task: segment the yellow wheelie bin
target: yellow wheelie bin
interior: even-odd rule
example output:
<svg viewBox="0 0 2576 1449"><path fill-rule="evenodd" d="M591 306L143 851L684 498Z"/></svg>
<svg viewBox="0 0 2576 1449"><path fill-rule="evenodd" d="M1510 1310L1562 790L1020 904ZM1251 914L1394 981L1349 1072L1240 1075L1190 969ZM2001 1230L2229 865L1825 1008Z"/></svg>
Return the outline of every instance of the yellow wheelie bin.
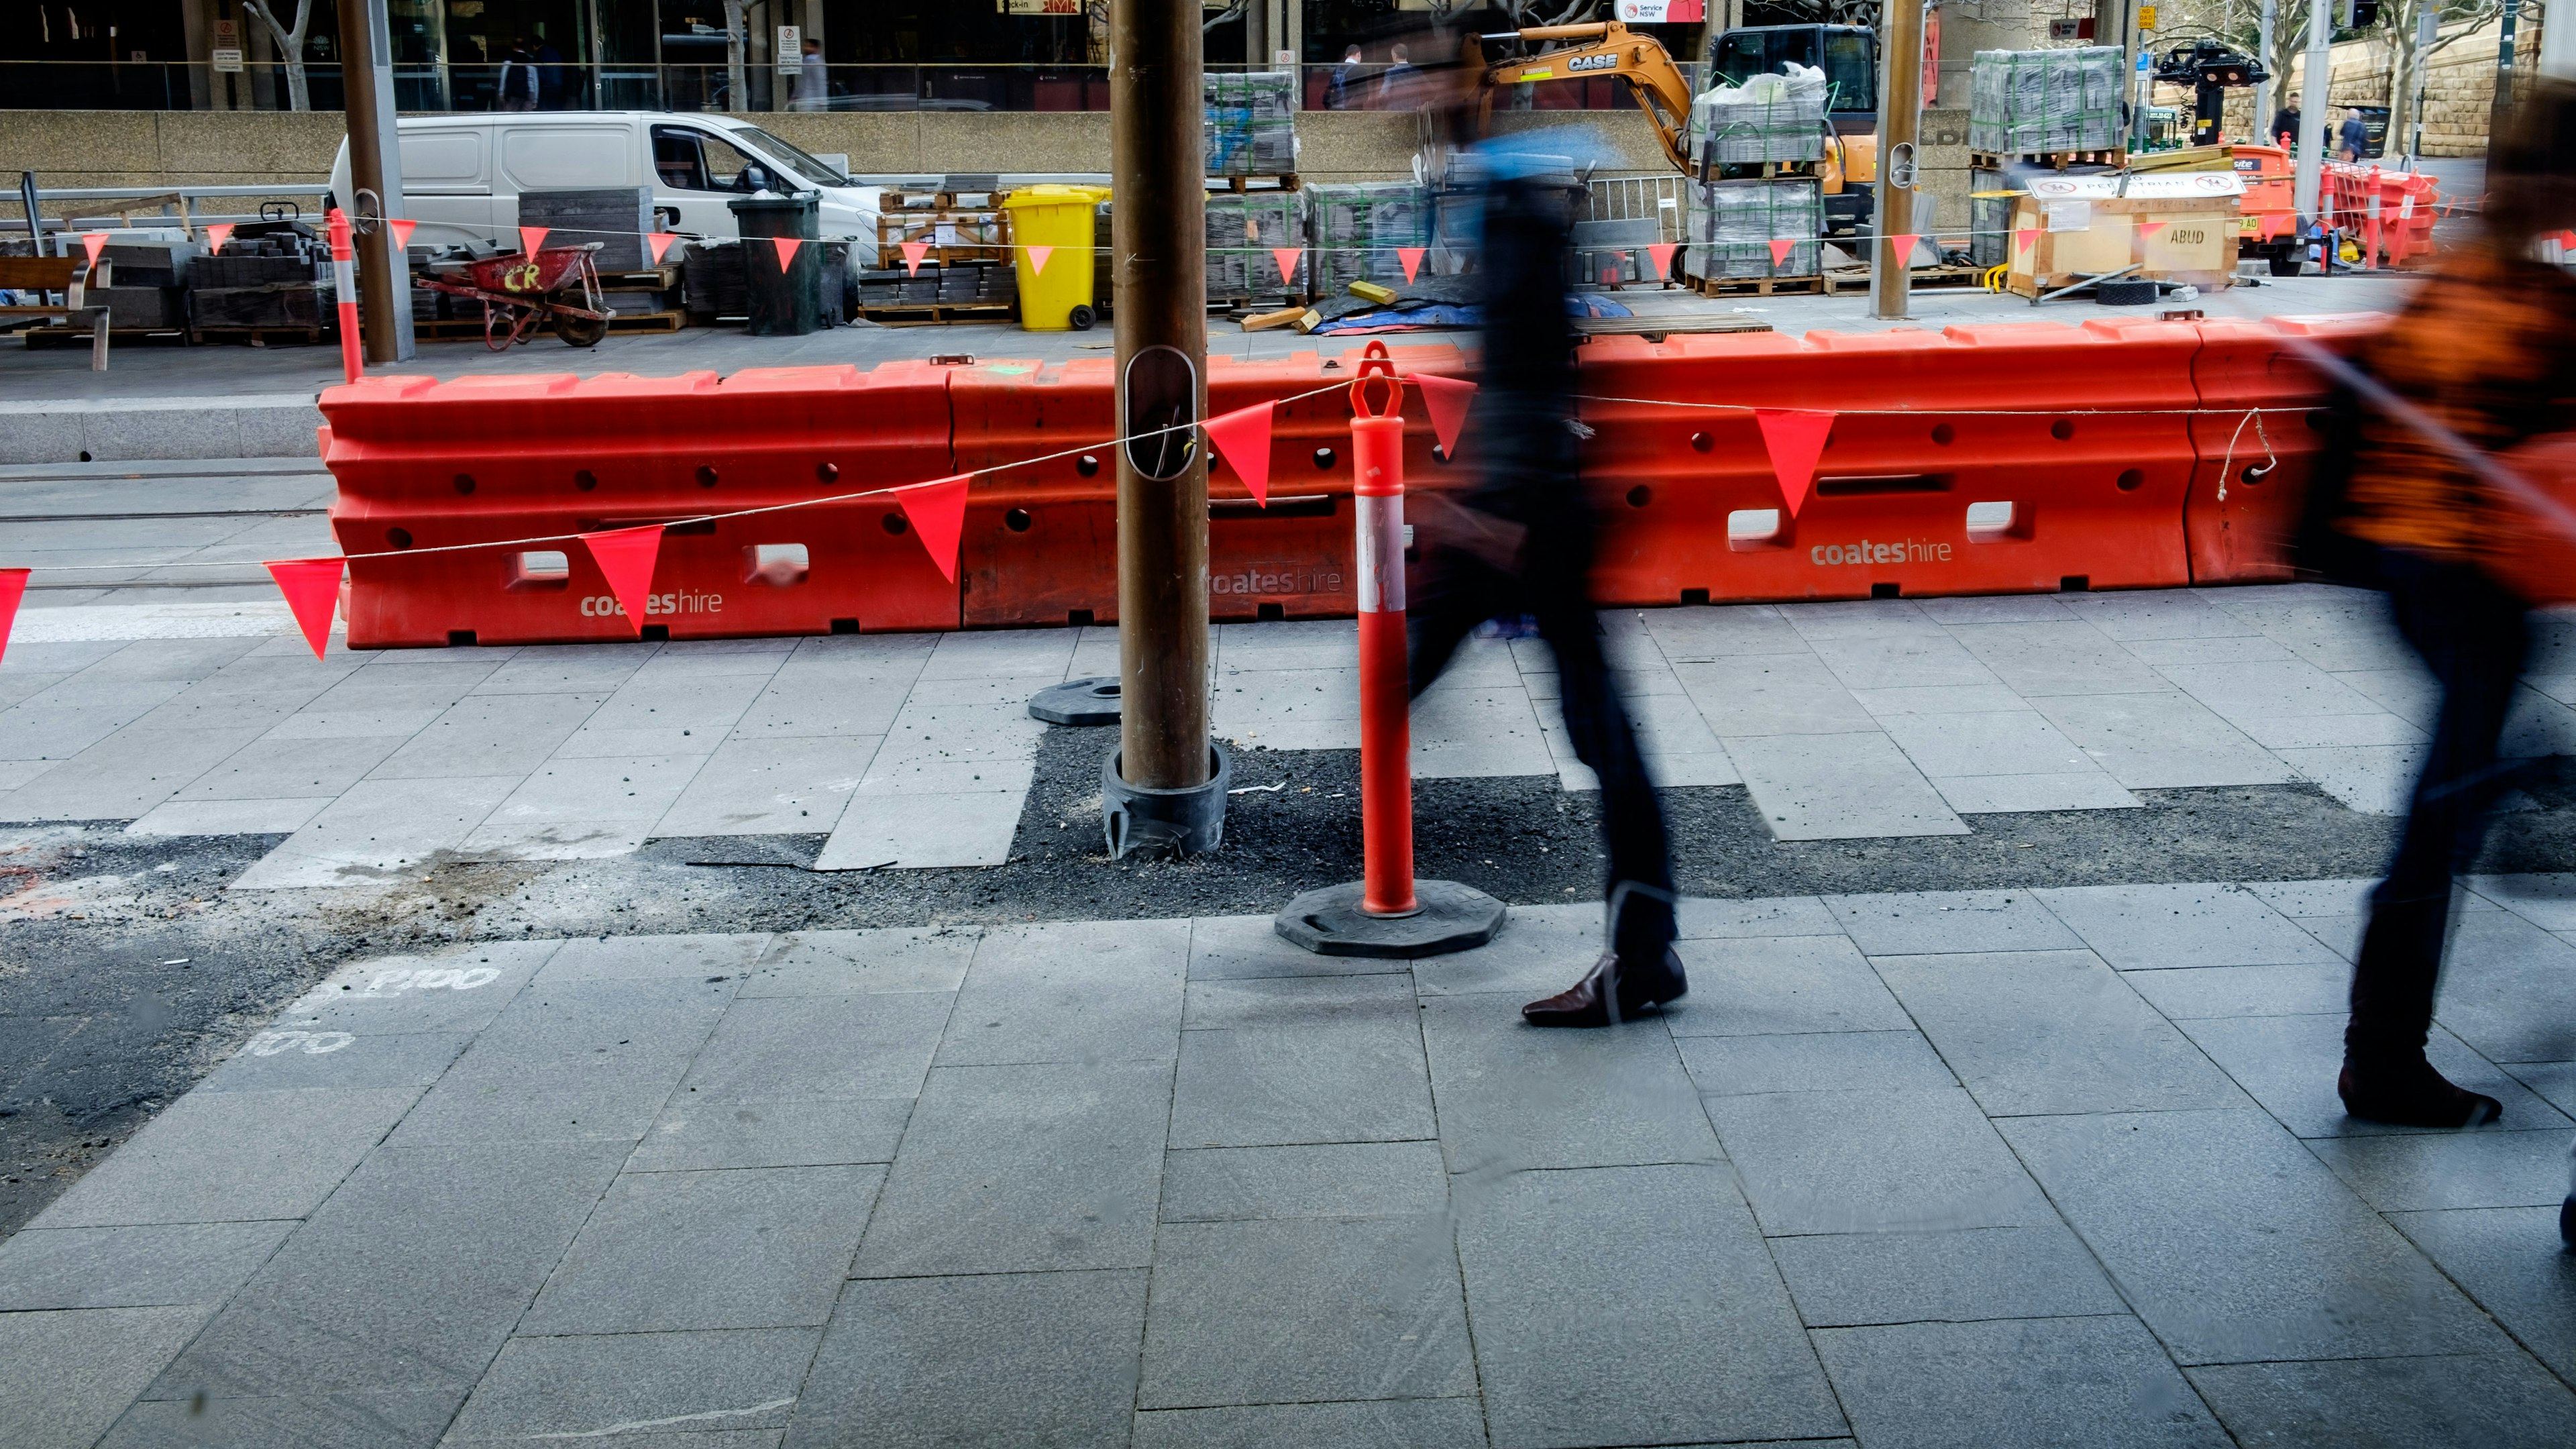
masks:
<svg viewBox="0 0 2576 1449"><path fill-rule="evenodd" d="M1095 215L1098 205L1112 194L1107 187L1038 183L1009 193L1001 203L1010 213L1022 327L1027 330L1087 330L1094 325ZM1045 248L1042 264L1036 264L1031 248Z"/></svg>

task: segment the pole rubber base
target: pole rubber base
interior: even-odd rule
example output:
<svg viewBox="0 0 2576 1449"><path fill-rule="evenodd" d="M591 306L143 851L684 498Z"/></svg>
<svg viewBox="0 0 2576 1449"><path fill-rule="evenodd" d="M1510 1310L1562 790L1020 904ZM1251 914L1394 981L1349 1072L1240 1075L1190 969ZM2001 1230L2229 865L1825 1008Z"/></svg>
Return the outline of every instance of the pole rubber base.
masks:
<svg viewBox="0 0 2576 1449"><path fill-rule="evenodd" d="M1113 726L1121 722L1121 680L1116 677L1091 677L1072 680L1042 690L1029 701L1028 710L1032 717L1050 724L1079 727Z"/></svg>
<svg viewBox="0 0 2576 1449"><path fill-rule="evenodd" d="M1200 786L1169 789L1133 785L1122 779L1120 747L1114 746L1102 763L1101 780L1106 845L1113 860L1135 851L1155 855L1192 856L1217 849L1221 843L1231 777L1231 757L1222 744L1211 740L1210 779Z"/></svg>
<svg viewBox="0 0 2576 1449"><path fill-rule="evenodd" d="M1295 897L1274 921L1279 936L1308 950L1330 956L1415 959L1477 948L1491 942L1505 923L1505 904L1478 890L1448 881L1416 880L1415 887L1419 911L1399 918L1371 916L1361 909L1363 883L1353 882L1310 891Z"/></svg>

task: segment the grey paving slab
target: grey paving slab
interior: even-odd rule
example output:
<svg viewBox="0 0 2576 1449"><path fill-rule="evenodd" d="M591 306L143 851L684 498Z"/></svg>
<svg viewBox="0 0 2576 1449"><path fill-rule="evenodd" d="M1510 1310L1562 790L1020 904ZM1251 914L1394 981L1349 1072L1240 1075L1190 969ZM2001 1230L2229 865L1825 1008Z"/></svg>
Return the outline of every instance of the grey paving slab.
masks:
<svg viewBox="0 0 2576 1449"><path fill-rule="evenodd" d="M2379 745L2421 742L2423 733L2323 670L2296 659L2249 662L2163 665L2160 672L2260 743L2272 749L2334 745Z"/></svg>
<svg viewBox="0 0 2576 1449"><path fill-rule="evenodd" d="M350 1033L282 1026L256 1033L198 1084L198 1091L212 1093L307 1089L358 1090L388 1088L426 1089L440 1077L471 1039L464 1032L420 1032L359 1038Z"/></svg>
<svg viewBox="0 0 2576 1449"><path fill-rule="evenodd" d="M138 725L121 729L11 793L6 807L11 815L27 820L134 819L161 803L257 736L258 728L144 729Z"/></svg>
<svg viewBox="0 0 2576 1449"><path fill-rule="evenodd" d="M2471 1047L2495 1061L2548 1061L2576 1059L2576 947L2512 912L2463 912L2451 933L2437 1005L2437 1019Z"/></svg>
<svg viewBox="0 0 2576 1449"><path fill-rule="evenodd" d="M2276 748L2275 755L2346 807L2365 814L2404 815L2415 781L2419 777L2427 747L2419 744L2365 744L2306 748Z"/></svg>
<svg viewBox="0 0 2576 1449"><path fill-rule="evenodd" d="M134 1404L100 1444L118 1449L409 1449L434 1443L467 1394L463 1386L250 1397L216 1395L145 1399Z"/></svg>
<svg viewBox="0 0 2576 1449"><path fill-rule="evenodd" d="M1286 1219L1164 1224L1157 1243L1147 1317L1139 1409L1464 1395L1476 1388L1451 1226L1445 1214L1348 1220Z"/></svg>
<svg viewBox="0 0 2576 1449"><path fill-rule="evenodd" d="M2560 1203L2570 1193L2570 1131L2543 1129L2317 1139L2309 1148L2371 1206L2383 1212L2464 1208L2543 1207Z"/></svg>
<svg viewBox="0 0 2576 1449"><path fill-rule="evenodd" d="M1842 928L1817 897L1808 896L1738 899L1684 896L1676 909L1677 929L1681 940L1703 940L1842 935Z"/></svg>
<svg viewBox="0 0 2576 1449"><path fill-rule="evenodd" d="M140 836L287 834L299 829L332 802L330 796L306 799L185 801L169 800L145 812L126 828L128 834ZM8 769L0 765L0 776Z"/></svg>
<svg viewBox="0 0 2576 1449"><path fill-rule="evenodd" d="M97 1228L25 1228L0 1243L0 1313L77 1309L201 1305L216 1307L254 1273L295 1226L290 1220Z"/></svg>
<svg viewBox="0 0 2576 1449"><path fill-rule="evenodd" d="M2094 763L2033 709L2025 708L1987 713L1953 714L1912 713L1888 717L1882 727L1928 777L2092 772Z"/></svg>
<svg viewBox="0 0 2576 1449"><path fill-rule="evenodd" d="M203 1324L210 1310L203 1307L132 1307L50 1312L0 1313L0 1441L18 1449L89 1449L114 1423L132 1399Z"/></svg>
<svg viewBox="0 0 2576 1449"><path fill-rule="evenodd" d="M1558 993L1589 969L1603 949L1605 909L1597 901L1578 904L1511 907L1501 931L1492 944L1473 950L1411 962L1416 989L1426 996L1494 993L1534 997Z"/></svg>
<svg viewBox="0 0 2576 1449"><path fill-rule="evenodd" d="M2184 1112L2011 1119L1997 1124L2072 1225L2106 1266L2135 1310L2184 1364L2499 1351L2505 1341L2444 1278L2277 1123L2255 1111Z"/></svg>
<svg viewBox="0 0 2576 1449"><path fill-rule="evenodd" d="M1886 1091L1860 1089L1709 1098L1707 1105L1743 1189L1766 1235L1933 1230L2054 1224L2057 1215L1963 1089Z"/></svg>
<svg viewBox="0 0 2576 1449"><path fill-rule="evenodd" d="M1930 781L1953 810L1961 814L2018 813L2137 808L2142 803L2101 770L2090 768L2054 773L1969 776L1930 775Z"/></svg>
<svg viewBox="0 0 2576 1449"><path fill-rule="evenodd" d="M550 958L534 983L547 989L621 982L660 981L715 984L709 977L742 978L768 946L770 938L760 933L698 933L688 934L620 936L603 939L584 937L565 942Z"/></svg>
<svg viewBox="0 0 2576 1449"><path fill-rule="evenodd" d="M911 992L954 993L962 983L982 932L973 926L788 932L775 937L737 992L741 998Z"/></svg>
<svg viewBox="0 0 2576 1449"><path fill-rule="evenodd" d="M1857 690L1853 694L1875 716L1882 721L1899 716L1986 713L2023 710L2029 706L2022 696L2000 683L1974 685L1909 687Z"/></svg>
<svg viewBox="0 0 2576 1449"><path fill-rule="evenodd" d="M629 642L531 647L517 651L473 688L474 695L529 694L611 694L665 646L639 640Z"/></svg>
<svg viewBox="0 0 2576 1449"><path fill-rule="evenodd" d="M2328 950L2329 961L2311 964L2139 970L2123 973L2128 985L2161 1013L2172 1019L2338 1013L2347 1007L2352 976L2351 967Z"/></svg>
<svg viewBox="0 0 2576 1449"><path fill-rule="evenodd" d="M518 1337L506 1343L440 1443L450 1445L586 1442L645 1445L662 1436L682 1449L694 1444L710 1448L751 1438L750 1431L783 1429L822 1334L815 1328L775 1328L710 1332L624 1333L602 1336Z"/></svg>
<svg viewBox="0 0 2576 1449"><path fill-rule="evenodd" d="M1676 664L1673 671L1713 732L1723 738L1856 733L1875 728L1876 720L1819 658L1803 652L1752 659L1732 659L1710 664Z"/></svg>
<svg viewBox="0 0 2576 1449"><path fill-rule="evenodd" d="M2416 1130L2347 1117L2335 1092L2342 1060L2345 1014L2327 1014L2181 1020L2177 1025L2265 1109L2301 1138L2404 1133ZM2429 1036L2426 1055L2435 1067L2456 1084L2497 1098L2503 1104L2505 1125L2513 1128L2564 1127L2569 1120L2498 1067L2478 1056L2437 1024Z"/></svg>
<svg viewBox="0 0 2576 1449"><path fill-rule="evenodd" d="M1566 1172L1516 1172L1461 1186L1457 1238L1493 1444L1503 1446L1683 1443L1839 1434L1845 1425L1750 1217L1721 1167L1673 1165Z"/></svg>
<svg viewBox="0 0 2576 1449"><path fill-rule="evenodd" d="M836 825L878 744L876 737L736 738L721 744L653 828L656 836L825 833Z"/></svg>
<svg viewBox="0 0 2576 1449"><path fill-rule="evenodd" d="M315 818L231 882L231 889L270 889L333 886L373 880L459 844L520 782L515 775L458 779L363 781L344 793Z"/></svg>
<svg viewBox="0 0 2576 1449"><path fill-rule="evenodd" d="M388 1389L467 1388L481 1375L612 1179L623 1150L601 1146L488 1144L474 1147L379 1151L302 1226L156 1381L151 1397L184 1399L202 1390L216 1397L272 1397Z"/></svg>
<svg viewBox="0 0 2576 1449"><path fill-rule="evenodd" d="M304 1217L322 1203L422 1094L417 1086L360 1091L326 1088L271 1092L193 1093L174 1103L37 1217L33 1226L52 1228L250 1221Z"/></svg>
<svg viewBox="0 0 2576 1449"><path fill-rule="evenodd" d="M1953 620L1952 634L1971 655L1988 668L2008 687L2027 699L2069 695L2131 694L2164 689L2166 681L2137 657L2081 617L2067 619L1965 624Z"/></svg>
<svg viewBox="0 0 2576 1449"><path fill-rule="evenodd" d="M477 942L421 954L371 958L342 967L292 1003L279 1016L276 1026L314 1031L344 1031L360 1037L425 1032L474 1032L490 1025L563 943L555 940Z"/></svg>
<svg viewBox="0 0 2576 1449"><path fill-rule="evenodd" d="M1908 1233L1829 1234L1772 1238L1769 1245L1804 1322L1811 1328L2126 1314L2126 1307L2081 1241L2062 1225Z"/></svg>
<svg viewBox="0 0 2576 1449"><path fill-rule="evenodd" d="M290 715L270 729L263 739L274 740L390 737L398 742L409 739L441 717L442 709L425 707L408 709L376 709L349 711L306 710Z"/></svg>
<svg viewBox="0 0 2576 1449"><path fill-rule="evenodd" d="M1692 992L1666 1018L1675 1037L1719 1036L1912 1030L1913 1023L1850 938L1836 934L1681 942L1677 949L1689 975Z"/></svg>
<svg viewBox="0 0 2576 1449"><path fill-rule="evenodd" d="M2034 894L2109 964L2124 971L2175 968L2339 963L2337 956L2277 910L2250 893L2229 885L2126 885L2043 889Z"/></svg>
<svg viewBox="0 0 2576 1449"><path fill-rule="evenodd" d="M1273 914L1195 918L1192 923L1187 974L1191 982L1305 976L1372 975L1406 971L1411 963L1375 958L1322 955L1292 944L1278 935Z"/></svg>
<svg viewBox="0 0 2576 1449"><path fill-rule="evenodd" d="M2017 891L1936 892L1827 896L1825 902L1862 951L1872 956L2041 951L2081 947L2082 941L2042 905L2035 892Z"/></svg>
<svg viewBox="0 0 2576 1449"><path fill-rule="evenodd" d="M1145 1266L1150 1260L1171 1091L1171 1068L1160 1062L936 1068L930 1074L868 1228L855 1273L877 1277Z"/></svg>
<svg viewBox="0 0 2576 1449"><path fill-rule="evenodd" d="M2533 1355L2564 1380L2576 1375L2576 1254L2566 1253L2554 1236L2559 1212L2545 1207L2464 1210L2394 1214L2388 1219Z"/></svg>
<svg viewBox="0 0 2576 1449"><path fill-rule="evenodd" d="M525 775L539 768L603 703L605 692L472 694L443 711L435 720L403 742L373 769L377 779Z"/></svg>
<svg viewBox="0 0 2576 1449"><path fill-rule="evenodd" d="M689 1172L628 1173L611 1185L518 1325L520 1334L550 1335L819 1326L828 1320L885 1171L879 1165L837 1165Z"/></svg>
<svg viewBox="0 0 2576 1449"><path fill-rule="evenodd" d="M1134 1419L1135 1449L1482 1449L1487 1443L1482 1405L1474 1397L1264 1405L1139 1412Z"/></svg>
<svg viewBox="0 0 2576 1449"><path fill-rule="evenodd" d="M218 800L334 798L374 768L401 741L389 736L257 739L202 774L175 795L179 800Z"/></svg>
<svg viewBox="0 0 2576 1449"><path fill-rule="evenodd" d="M676 982L532 986L486 1030L406 1117L390 1141L401 1147L470 1146L479 1142L636 1144L650 1129L725 1007L727 986Z"/></svg>
<svg viewBox="0 0 2576 1449"><path fill-rule="evenodd" d="M1790 625L1779 606L1751 605L1654 610L1646 615L1646 628L1667 658L1676 663L1749 655L1810 653L1805 637Z"/></svg>
<svg viewBox="0 0 2576 1449"><path fill-rule="evenodd" d="M2576 1062L2553 1063L2515 1063L2507 1069L2510 1074L2563 1113L2576 1115Z"/></svg>
<svg viewBox="0 0 2576 1449"><path fill-rule="evenodd" d="M860 1442L888 1446L1011 1444L1082 1446L1125 1444L1134 1418L1148 1274L1140 1270L970 1276L849 1282L807 1378L785 1442L800 1449Z"/></svg>
<svg viewBox="0 0 2576 1449"><path fill-rule="evenodd" d="M864 781L813 866L823 871L882 867L937 868L999 865L1008 859L1010 843L1025 797L1028 780L1021 778L1008 789L963 791L905 787L873 792Z"/></svg>
<svg viewBox="0 0 2576 1449"><path fill-rule="evenodd" d="M1451 1172L1717 1162L1722 1155L1670 1035L1650 1020L1618 1031L1560 1032L1528 1027L1508 1004L1487 996L1430 999L1421 1014L1443 1149Z"/></svg>
<svg viewBox="0 0 2576 1449"><path fill-rule="evenodd" d="M2474 1444L2502 1449L2541 1449L2576 1441L2576 1396L2526 1355L2515 1353L2480 1357L2425 1357L2208 1366L2188 1371L2194 1386L2239 1443L2297 1449L2396 1449L2414 1445Z"/></svg>
<svg viewBox="0 0 2576 1449"><path fill-rule="evenodd" d="M2164 639L2138 639L2124 641L2124 648L2152 666L2258 662L2296 660L2295 653L2279 642L2256 632L2238 635L2187 636Z"/></svg>
<svg viewBox="0 0 2576 1449"><path fill-rule="evenodd" d="M936 1060L943 1066L1171 1060L1177 1050L1189 936L1187 920L1129 922L1082 922L1003 927L988 931L976 953Z"/></svg>
<svg viewBox="0 0 2576 1449"><path fill-rule="evenodd" d="M1683 1059L1701 1093L1714 1096L1843 1089L1858 1085L1889 1089L1950 1087L1958 1084L1950 1069L1920 1034L1909 1030L1682 1038Z"/></svg>
<svg viewBox="0 0 2576 1449"><path fill-rule="evenodd" d="M1995 1115L2236 1107L2245 1103L2245 1096L2193 1043L2149 1006L2090 950L1875 958L1879 973L1986 1112Z"/></svg>
<svg viewBox="0 0 2576 1449"><path fill-rule="evenodd" d="M1166 1157L1160 1217L1167 1223L1305 1218L1421 1217L1446 1210L1447 1174L1436 1141L1174 1150Z"/></svg>
<svg viewBox="0 0 2576 1449"><path fill-rule="evenodd" d="M1769 830L1779 839L1836 839L1963 834L1970 830L1887 734L1874 730L1862 733L1744 738L1729 735L1724 742Z"/></svg>
<svg viewBox="0 0 2576 1449"><path fill-rule="evenodd" d="M855 1098L802 1095L750 1098L726 1097L685 1088L670 1094L626 1164L632 1172L675 1172L891 1162L914 1105L910 1098Z"/></svg>
<svg viewBox="0 0 2576 1449"><path fill-rule="evenodd" d="M1170 1141L1174 1148L1216 1147L1424 1139L1436 1135L1417 1001L1408 977L1386 975L1336 978L1267 978L1191 984L1173 1099Z"/></svg>
<svg viewBox="0 0 2576 1449"><path fill-rule="evenodd" d="M1832 672L1849 689L1977 685L2001 682L1998 675L1963 647L1951 633L1936 628L1928 631L1907 630L1872 633L1837 632L1824 637L1810 637L1810 644Z"/></svg>
<svg viewBox="0 0 2576 1449"><path fill-rule="evenodd" d="M2119 1316L1972 1323L1930 1323L1820 1330L1815 1343L1861 1441L1872 1446L1979 1446L2004 1444L2221 1448L2232 1442L2147 1332L2132 1317Z"/></svg>
<svg viewBox="0 0 2576 1449"><path fill-rule="evenodd" d="M683 1089L732 1100L755 1101L800 1098L916 1098L950 1011L947 993L912 992L738 999L727 1010L684 1078Z"/></svg>
<svg viewBox="0 0 2576 1449"><path fill-rule="evenodd" d="M2543 873L2535 874L2472 876L2463 880L2482 899L2518 915L2544 929L2556 932L2576 930L2576 874Z"/></svg>

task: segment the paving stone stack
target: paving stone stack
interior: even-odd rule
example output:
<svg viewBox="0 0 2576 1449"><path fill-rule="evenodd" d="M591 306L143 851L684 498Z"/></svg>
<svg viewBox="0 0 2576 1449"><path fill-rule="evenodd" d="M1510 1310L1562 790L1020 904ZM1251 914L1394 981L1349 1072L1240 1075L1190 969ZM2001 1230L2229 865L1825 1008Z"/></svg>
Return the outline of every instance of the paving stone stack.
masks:
<svg viewBox="0 0 2576 1449"><path fill-rule="evenodd" d="M1208 175L1239 176L1283 176L1296 171L1297 151L1292 100L1296 76L1290 71L1240 72L1209 72L1203 74L1203 147Z"/></svg>
<svg viewBox="0 0 2576 1449"><path fill-rule="evenodd" d="M245 237L239 230L221 251L192 259L188 272L190 318L196 328L316 328L324 322L319 280L323 262L309 237L296 230L280 230Z"/></svg>
<svg viewBox="0 0 2576 1449"><path fill-rule="evenodd" d="M1704 176L1709 168L1756 163L1816 161L1822 159L1828 88L1822 70L1792 65L1788 73L1751 76L1741 86L1717 85L1693 99L1689 127L1689 154Z"/></svg>
<svg viewBox="0 0 2576 1449"><path fill-rule="evenodd" d="M1308 218L1304 192L1294 190L1210 194L1205 201L1206 289L1209 300L1288 297L1303 299L1309 279L1302 269L1294 283L1282 283L1273 248L1305 246Z"/></svg>
<svg viewBox="0 0 2576 1449"><path fill-rule="evenodd" d="M651 188L640 187L522 191L518 196L518 226L549 228L544 247L567 247L599 242L602 248L594 257L595 268L604 273L643 271L652 265L646 234L654 230Z"/></svg>
<svg viewBox="0 0 2576 1449"><path fill-rule="evenodd" d="M1691 184L1686 222L1688 243L1681 264L1685 276L1712 280L1815 276L1820 273L1821 183L1811 176ZM1774 264L1770 243L1776 239L1796 239L1785 260Z"/></svg>
<svg viewBox="0 0 2576 1449"><path fill-rule="evenodd" d="M2118 47L2089 46L2062 49L1976 52L1971 67L1969 145L1973 151L1994 157L2113 149L2123 144L2121 115L2125 81L2122 52Z"/></svg>
<svg viewBox="0 0 2576 1449"><path fill-rule="evenodd" d="M1308 186L1310 257L1317 296L1339 295L1355 280L1402 284L1405 276L1397 248L1429 246L1432 211L1428 189L1413 183L1365 183Z"/></svg>
<svg viewBox="0 0 2576 1449"><path fill-rule="evenodd" d="M197 244L187 241L119 241L102 248L101 261L108 271L108 286L85 288L86 303L107 309L115 329L164 329L187 325L185 288Z"/></svg>
<svg viewBox="0 0 2576 1449"><path fill-rule="evenodd" d="M683 265L683 286L686 310L701 322L727 317L747 317L749 313L748 289L741 241L690 243Z"/></svg>

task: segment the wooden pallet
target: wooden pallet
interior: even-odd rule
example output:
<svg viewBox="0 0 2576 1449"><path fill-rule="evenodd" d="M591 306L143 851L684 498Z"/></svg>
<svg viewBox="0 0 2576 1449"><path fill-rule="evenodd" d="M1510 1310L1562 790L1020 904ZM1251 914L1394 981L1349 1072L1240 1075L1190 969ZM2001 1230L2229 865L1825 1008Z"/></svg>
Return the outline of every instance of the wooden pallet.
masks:
<svg viewBox="0 0 2576 1449"><path fill-rule="evenodd" d="M2000 154L1972 151L1970 155L1971 169L2004 170L2015 168L2034 168L2062 170L2073 164L2125 165L2125 153L2117 149Z"/></svg>
<svg viewBox="0 0 2576 1449"><path fill-rule="evenodd" d="M89 345L96 336L92 326L73 327L46 325L28 328L23 333L28 348L79 346ZM175 340L183 346L189 341L189 329L181 326L166 327L111 328L108 334L111 346L126 345L153 339Z"/></svg>
<svg viewBox="0 0 2576 1449"><path fill-rule="evenodd" d="M218 324L189 328L191 344L235 343L257 348L265 348L276 343L296 345L316 345L323 340L325 329L319 326L286 325L268 326Z"/></svg>
<svg viewBox="0 0 2576 1449"><path fill-rule="evenodd" d="M1229 191L1237 195L1256 190L1296 191L1302 189L1300 177L1295 172L1277 175L1217 176L1207 178L1206 189L1213 191ZM1256 186L1251 183L1270 182L1270 186Z"/></svg>
<svg viewBox="0 0 2576 1449"><path fill-rule="evenodd" d="M970 303L909 304L861 307L860 315L864 320L885 326L909 326L1008 322L1017 312L1016 302L977 302Z"/></svg>
<svg viewBox="0 0 2576 1449"><path fill-rule="evenodd" d="M1810 160L1724 163L1711 163L1697 168L1700 179L1706 182L1816 177L1820 172L1823 162Z"/></svg>
<svg viewBox="0 0 2576 1449"><path fill-rule="evenodd" d="M1909 290L1920 291L1980 289L1988 268L1971 266L1943 266L1912 269L1909 275ZM1871 285L1869 269L1841 270L1825 276L1825 294L1831 296L1848 296L1868 293Z"/></svg>
<svg viewBox="0 0 2576 1449"><path fill-rule="evenodd" d="M672 333L689 325L689 313L674 311L613 314L609 324L609 335ZM416 320L414 325L415 338L422 341L482 341L486 336L483 319ZM528 333L531 338L553 335L550 321L542 321Z"/></svg>
<svg viewBox="0 0 2576 1449"><path fill-rule="evenodd" d="M966 210L989 211L998 209L1002 199L1010 194L1011 188L997 187L989 191L969 191L938 189L884 188L879 191L879 211L888 214L900 212ZM982 196L989 198L983 205L970 207L961 206L959 197Z"/></svg>
<svg viewBox="0 0 2576 1449"><path fill-rule="evenodd" d="M661 267L636 271L601 272L598 279L602 290L666 290L679 284L682 268L678 262L667 262Z"/></svg>
<svg viewBox="0 0 2576 1449"><path fill-rule="evenodd" d="M1730 297L1816 294L1825 291L1825 279L1819 275L1802 276L1775 276L1756 278L1684 278L1685 285L1701 295L1711 297Z"/></svg>

